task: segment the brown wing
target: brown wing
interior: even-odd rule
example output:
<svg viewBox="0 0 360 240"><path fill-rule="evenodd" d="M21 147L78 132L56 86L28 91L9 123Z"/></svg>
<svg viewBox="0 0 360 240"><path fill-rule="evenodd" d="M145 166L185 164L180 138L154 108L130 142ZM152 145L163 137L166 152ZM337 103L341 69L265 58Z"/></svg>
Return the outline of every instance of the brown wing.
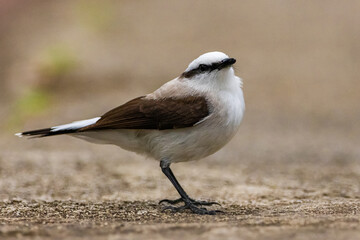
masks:
<svg viewBox="0 0 360 240"><path fill-rule="evenodd" d="M104 114L98 122L85 128L79 129L79 131L85 131L105 129L156 129L160 130L180 128L190 127L209 115L209 107L205 98L196 96L190 96L185 98L165 98L157 100L149 99L142 97L136 98Z"/></svg>

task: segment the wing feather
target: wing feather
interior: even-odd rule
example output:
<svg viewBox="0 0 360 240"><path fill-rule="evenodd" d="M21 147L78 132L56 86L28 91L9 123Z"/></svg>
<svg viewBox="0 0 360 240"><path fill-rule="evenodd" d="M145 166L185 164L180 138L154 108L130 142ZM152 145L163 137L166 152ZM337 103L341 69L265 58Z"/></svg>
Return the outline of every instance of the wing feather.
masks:
<svg viewBox="0 0 360 240"><path fill-rule="evenodd" d="M204 97L198 96L190 96L183 98L173 98L151 99L142 96L134 99L104 114L95 124L79 129L80 132L85 131L89 131L105 129L156 129L160 130L182 128L194 126L198 122L207 117L210 113L208 102Z"/></svg>

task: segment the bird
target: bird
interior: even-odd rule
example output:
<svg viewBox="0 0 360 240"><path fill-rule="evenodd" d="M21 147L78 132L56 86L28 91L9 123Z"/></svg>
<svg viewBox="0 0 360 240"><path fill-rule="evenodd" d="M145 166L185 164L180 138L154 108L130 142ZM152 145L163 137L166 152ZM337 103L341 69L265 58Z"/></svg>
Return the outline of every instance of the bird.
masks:
<svg viewBox="0 0 360 240"><path fill-rule="evenodd" d="M116 145L123 149L134 152L159 161L161 169L180 195L180 198L175 200L163 199L159 203L168 205L164 210L169 209L174 212L189 211L195 214L203 214L214 215L223 211L217 210L210 210L203 207L219 203L208 201L198 201L190 198L177 180L170 167L171 163L186 162L202 159L216 152L229 142L237 132L245 112L245 105L242 78L235 76L233 65L237 60L219 51L204 53L190 63L184 72L174 79L169 81L153 92L133 99L107 112L101 116L89 119L37 130L27 131L15 134L20 137L40 138L59 135L67 135L95 143ZM179 208L178 203L184 203Z"/></svg>

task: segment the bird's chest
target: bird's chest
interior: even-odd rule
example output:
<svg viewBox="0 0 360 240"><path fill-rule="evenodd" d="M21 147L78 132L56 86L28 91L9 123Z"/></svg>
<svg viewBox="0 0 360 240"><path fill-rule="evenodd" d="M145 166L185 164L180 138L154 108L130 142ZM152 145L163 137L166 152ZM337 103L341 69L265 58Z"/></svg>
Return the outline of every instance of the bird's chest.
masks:
<svg viewBox="0 0 360 240"><path fill-rule="evenodd" d="M211 122L216 125L224 130L232 131L233 127L237 129L241 122L243 117L245 106L242 91L240 88L239 91L229 92L223 93L219 95L217 99L213 102L214 106L213 115L214 121Z"/></svg>
<svg viewBox="0 0 360 240"><path fill-rule="evenodd" d="M234 136L238 129L243 117L244 111L244 104L243 99L241 94L237 95L231 94L223 94L220 98L216 99L214 105L212 114L203 126L203 130L207 133L202 139L205 144L209 146L213 146L215 150L216 149L223 146Z"/></svg>

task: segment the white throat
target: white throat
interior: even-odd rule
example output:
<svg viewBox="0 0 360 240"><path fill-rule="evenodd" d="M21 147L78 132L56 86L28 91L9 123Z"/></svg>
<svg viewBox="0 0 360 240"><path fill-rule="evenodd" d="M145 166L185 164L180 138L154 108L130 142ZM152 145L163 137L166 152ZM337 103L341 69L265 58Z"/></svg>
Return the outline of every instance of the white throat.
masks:
<svg viewBox="0 0 360 240"><path fill-rule="evenodd" d="M234 88L238 88L242 86L240 78L236 77L234 73L234 71L232 67L228 67L230 68L223 69L219 71L215 71L211 72L208 74L202 74L194 77L190 79L187 79L183 80L186 81L187 85L196 90L202 92L215 92L233 89Z"/></svg>

